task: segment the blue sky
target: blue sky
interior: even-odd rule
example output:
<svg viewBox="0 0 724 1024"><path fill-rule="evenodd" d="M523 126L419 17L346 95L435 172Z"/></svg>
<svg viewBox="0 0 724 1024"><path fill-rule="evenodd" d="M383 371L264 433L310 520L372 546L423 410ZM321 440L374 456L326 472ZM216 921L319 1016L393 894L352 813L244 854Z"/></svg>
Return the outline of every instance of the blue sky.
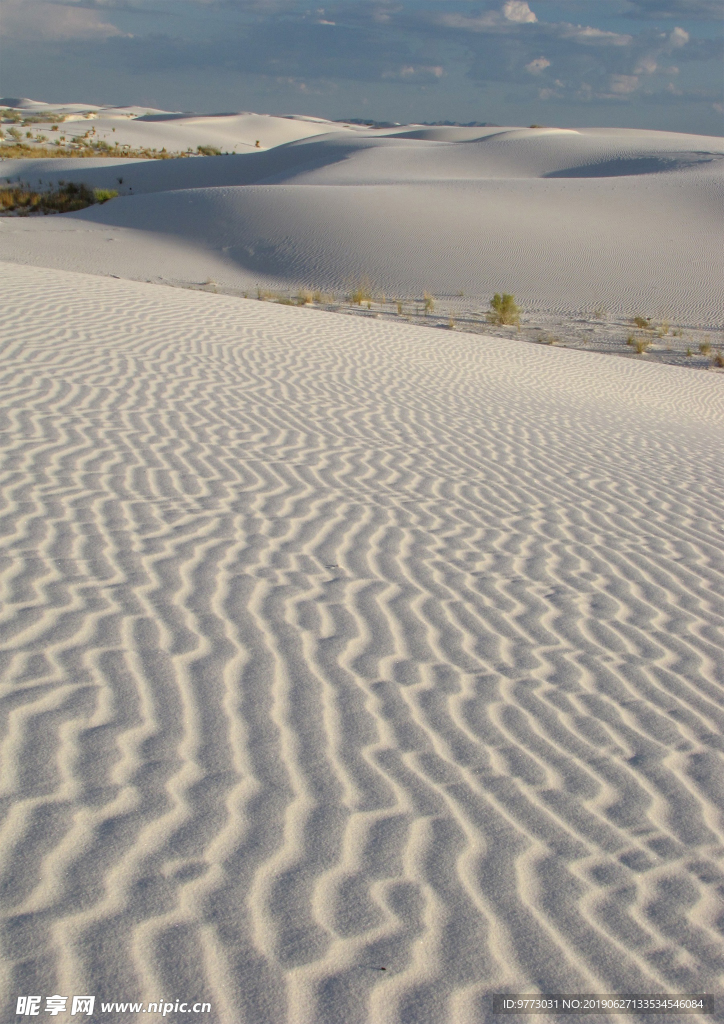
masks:
<svg viewBox="0 0 724 1024"><path fill-rule="evenodd" d="M53 102L133 104L200 112L251 110L270 113L306 113L330 118L355 117L400 121L488 121L501 124L618 125L721 135L724 122L722 47L724 0L316 0L316 7L296 0L2 0L2 95L21 95Z"/></svg>

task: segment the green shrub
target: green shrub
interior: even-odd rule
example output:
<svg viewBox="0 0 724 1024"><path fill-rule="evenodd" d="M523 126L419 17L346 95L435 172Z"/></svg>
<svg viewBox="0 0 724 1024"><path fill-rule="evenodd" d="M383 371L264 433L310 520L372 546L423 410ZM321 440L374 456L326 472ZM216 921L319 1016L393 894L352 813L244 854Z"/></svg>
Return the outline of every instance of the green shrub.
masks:
<svg viewBox="0 0 724 1024"><path fill-rule="evenodd" d="M645 338L640 338L636 340L635 346L637 354L645 354L650 344L650 340Z"/></svg>
<svg viewBox="0 0 724 1024"><path fill-rule="evenodd" d="M650 329L651 325L650 322L650 318L646 318L641 316L634 316L633 319L633 324L640 329L645 330Z"/></svg>
<svg viewBox="0 0 724 1024"><path fill-rule="evenodd" d="M506 293L501 294L496 293L490 301L490 310L487 315L488 321L495 324L506 325L519 325L521 308L516 304L514 295Z"/></svg>
<svg viewBox="0 0 724 1024"><path fill-rule="evenodd" d="M201 145L197 147L198 153L202 155L209 156L217 156L221 155L221 151L219 148L208 145Z"/></svg>
<svg viewBox="0 0 724 1024"><path fill-rule="evenodd" d="M118 195L116 191L96 189L92 191L83 184L60 182L56 189L45 192L37 192L21 187L0 189L0 210L22 214L39 213L65 213L80 210L97 203L102 203Z"/></svg>
<svg viewBox="0 0 724 1024"><path fill-rule="evenodd" d="M699 345L699 350L702 355L708 356L711 352L711 346L707 340Z"/></svg>

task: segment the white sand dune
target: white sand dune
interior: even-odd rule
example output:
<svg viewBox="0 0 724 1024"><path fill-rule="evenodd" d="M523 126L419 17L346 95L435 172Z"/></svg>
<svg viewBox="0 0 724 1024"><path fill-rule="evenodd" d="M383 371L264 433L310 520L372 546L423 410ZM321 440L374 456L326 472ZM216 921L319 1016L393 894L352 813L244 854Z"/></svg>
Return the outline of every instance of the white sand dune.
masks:
<svg viewBox="0 0 724 1024"><path fill-rule="evenodd" d="M4 448L2 529L2 722L4 985L7 994L91 992L101 1000L207 999L223 1024L478 1024L491 1021L492 992L723 992L724 566L722 439L724 397L719 376L661 366L5 263L0 378ZM208 202L191 191L121 200L99 212L160 209L173 202ZM97 228L92 214L40 221L48 239ZM239 189L242 197L286 196L284 188ZM220 190L219 219L238 207ZM309 197L339 194L321 185Z"/></svg>
<svg viewBox="0 0 724 1024"><path fill-rule="evenodd" d="M197 115L163 111L135 106L113 107L79 104L55 105L19 98L7 97L0 100L0 107L14 108L37 119L44 112L64 118L59 130L71 142L92 131L95 140L136 149L165 149L169 152L184 152L202 145L240 152L256 148L257 142L263 150L299 139L332 132L352 134L367 131L359 126L343 125L320 118L300 116L282 117L247 112L231 114ZM49 120L46 125L41 121L36 124L39 130L52 128Z"/></svg>
<svg viewBox="0 0 724 1024"><path fill-rule="evenodd" d="M88 186L119 189L121 196L112 202L66 217L0 221L0 257L71 270L188 284L211 277L223 287L245 290L258 285L344 289L364 278L379 290L404 296L463 293L479 303L497 290L512 291L527 308L571 316L602 304L615 315L644 315L717 330L724 320L724 258L721 243L724 184L724 140L652 131L613 130L409 128L385 132L340 130L324 136L286 142L269 150L226 157L157 161L3 161L5 179L42 185L81 178ZM275 118L279 122L310 131L307 122ZM172 126L182 121L145 122ZM313 129L330 130L329 121Z"/></svg>

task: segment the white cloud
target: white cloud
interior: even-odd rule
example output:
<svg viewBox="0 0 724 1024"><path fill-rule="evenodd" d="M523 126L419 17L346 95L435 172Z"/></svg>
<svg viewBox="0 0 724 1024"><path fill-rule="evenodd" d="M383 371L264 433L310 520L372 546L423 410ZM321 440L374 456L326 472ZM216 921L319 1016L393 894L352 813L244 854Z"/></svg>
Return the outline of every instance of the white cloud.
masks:
<svg viewBox="0 0 724 1024"><path fill-rule="evenodd" d="M578 42L585 43L608 45L627 46L632 42L632 36L627 34L620 34L615 32L589 27L578 26L570 24L561 24L559 36L566 39L572 39Z"/></svg>
<svg viewBox="0 0 724 1024"><path fill-rule="evenodd" d="M101 16L96 10L61 4L23 0L11 0L2 4L3 20L3 33L6 39L40 41L61 41L99 39L122 36L130 39L129 35L110 23L103 21Z"/></svg>
<svg viewBox="0 0 724 1024"><path fill-rule="evenodd" d="M537 17L531 10L526 0L506 0L502 9L502 13L507 20L520 23L532 23L537 22Z"/></svg>
<svg viewBox="0 0 724 1024"><path fill-rule="evenodd" d="M549 67L551 62L544 57L540 57L533 60L525 66L527 71L532 74L540 74L545 68Z"/></svg>
<svg viewBox="0 0 724 1024"><path fill-rule="evenodd" d="M689 33L679 27L675 27L670 34L669 38L670 42L673 47L680 47L686 45L689 40Z"/></svg>

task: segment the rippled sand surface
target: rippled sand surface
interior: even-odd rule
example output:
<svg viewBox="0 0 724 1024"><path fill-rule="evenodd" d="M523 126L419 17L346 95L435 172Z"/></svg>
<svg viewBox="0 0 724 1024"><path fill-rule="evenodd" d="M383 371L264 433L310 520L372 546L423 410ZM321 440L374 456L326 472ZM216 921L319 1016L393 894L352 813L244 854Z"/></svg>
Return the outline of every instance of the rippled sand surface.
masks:
<svg viewBox="0 0 724 1024"><path fill-rule="evenodd" d="M474 1024L491 1020L492 992L721 992L723 987L724 564L721 377L687 370L5 263L0 405L3 446L0 567L2 571L2 971L11 1019L17 994L87 991L104 1000L205 999L223 1024Z"/></svg>

